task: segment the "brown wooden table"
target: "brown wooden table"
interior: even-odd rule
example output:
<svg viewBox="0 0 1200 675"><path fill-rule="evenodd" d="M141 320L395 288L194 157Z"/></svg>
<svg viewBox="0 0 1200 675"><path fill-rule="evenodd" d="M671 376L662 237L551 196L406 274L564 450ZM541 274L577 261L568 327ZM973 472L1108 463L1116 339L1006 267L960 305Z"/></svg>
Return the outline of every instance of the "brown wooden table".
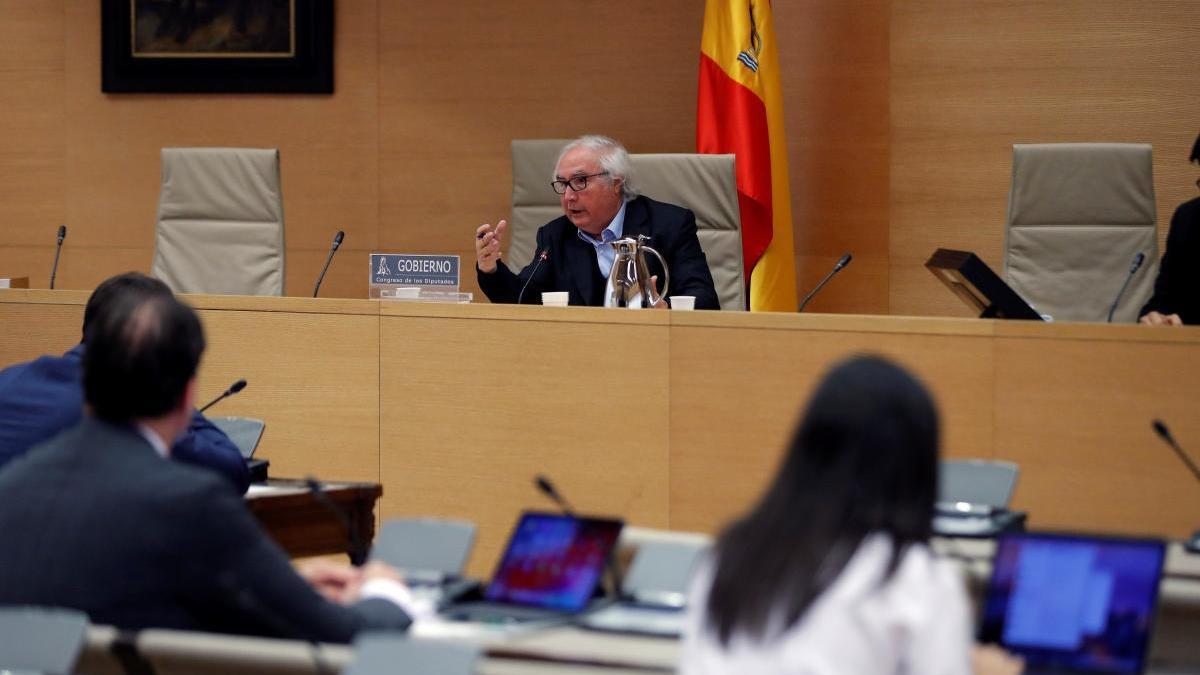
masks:
<svg viewBox="0 0 1200 675"><path fill-rule="evenodd" d="M342 553L347 553L355 564L365 561L375 534L375 505L383 491L379 483L319 483L319 492L311 488L308 480L272 479L266 483L252 485L245 501L268 533L290 556L297 557Z"/></svg>

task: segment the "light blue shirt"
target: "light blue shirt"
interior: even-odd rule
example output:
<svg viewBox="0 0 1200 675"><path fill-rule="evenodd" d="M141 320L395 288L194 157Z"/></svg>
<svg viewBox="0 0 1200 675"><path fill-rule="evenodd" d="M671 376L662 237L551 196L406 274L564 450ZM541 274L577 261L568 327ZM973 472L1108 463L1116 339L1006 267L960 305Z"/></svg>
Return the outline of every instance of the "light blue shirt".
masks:
<svg viewBox="0 0 1200 675"><path fill-rule="evenodd" d="M599 270L602 277L607 279L615 260L615 252L610 243L623 237L623 224L627 201L624 201L611 222L601 233L601 239L598 241L583 231L577 229L577 236L583 241L591 245L595 248Z"/></svg>

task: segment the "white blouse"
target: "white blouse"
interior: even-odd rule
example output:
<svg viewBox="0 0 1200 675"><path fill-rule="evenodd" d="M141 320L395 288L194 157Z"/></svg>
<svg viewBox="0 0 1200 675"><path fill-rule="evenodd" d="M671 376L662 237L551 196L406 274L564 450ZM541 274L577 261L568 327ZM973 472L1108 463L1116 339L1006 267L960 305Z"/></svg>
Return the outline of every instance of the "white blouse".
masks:
<svg viewBox="0 0 1200 675"><path fill-rule="evenodd" d="M888 583L879 585L892 549L890 537L875 533L865 539L831 587L815 600L795 624L782 632L770 629L762 641L735 632L727 646L722 646L716 633L707 626L707 598L712 575L712 559L702 566L692 582L679 672L689 675L731 673L829 675L969 675L972 626L966 590L959 569L950 561L937 557L925 546L911 546Z"/></svg>

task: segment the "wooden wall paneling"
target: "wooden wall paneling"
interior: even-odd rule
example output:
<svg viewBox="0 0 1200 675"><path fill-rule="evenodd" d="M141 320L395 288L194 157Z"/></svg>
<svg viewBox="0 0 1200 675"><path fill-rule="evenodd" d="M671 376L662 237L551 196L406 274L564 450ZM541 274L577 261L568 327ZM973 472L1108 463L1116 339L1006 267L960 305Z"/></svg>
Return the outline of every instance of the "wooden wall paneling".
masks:
<svg viewBox="0 0 1200 675"><path fill-rule="evenodd" d="M889 253L888 231L889 137L890 0L806 0L802 2L775 3L772 8L778 36L788 145L799 298L814 286L844 252L852 252L856 260L808 306L811 312L888 313Z"/></svg>
<svg viewBox="0 0 1200 675"><path fill-rule="evenodd" d="M322 480L379 481L379 321L376 304L370 301L261 298L236 298L224 296L181 296L198 308L209 342L198 377L198 401L208 402L240 377L249 381L245 390L215 406L208 414L254 417L266 420L266 428L256 456L271 460L270 474L281 477L314 476Z"/></svg>
<svg viewBox="0 0 1200 675"><path fill-rule="evenodd" d="M1151 429L1151 419L1162 418L1183 447L1197 447L1200 430L1195 404L1200 398L1200 335L1193 329L1157 333L1136 327L1063 326L1059 335L1001 326L996 342L996 456L1019 463L1021 470L1013 505L1029 512L1032 527L1094 530L1187 537L1200 523L1200 490L1185 466Z"/></svg>
<svg viewBox="0 0 1200 675"><path fill-rule="evenodd" d="M0 89L5 93L0 99L0 118L5 126L0 155L0 277L29 276L32 287L46 287L53 254L55 231L64 218L61 200L63 186L64 129L62 44L63 36L62 3L33 0L6 0L0 3Z"/></svg>
<svg viewBox="0 0 1200 675"><path fill-rule="evenodd" d="M942 414L944 453L951 457L992 457L992 386L990 322L956 323L923 320L879 322L868 318L773 315L735 322L699 316L672 319L671 344L671 528L712 532L732 517L749 508L773 476L802 409L816 383L833 364L856 353L880 353L911 369L931 388Z"/></svg>
<svg viewBox="0 0 1200 675"><path fill-rule="evenodd" d="M891 313L962 315L958 301L920 267L936 246L971 249L999 270L1011 166L1011 144L1026 142L1132 141L1154 143L1157 192L1160 222L1191 189L1179 176L1187 170L1179 146L1194 139L1193 101L1200 79L1193 48L1200 33L1200 5L1182 0L1147 3L1072 0L1068 2L954 2L927 0L892 5L891 57Z"/></svg>
<svg viewBox="0 0 1200 675"><path fill-rule="evenodd" d="M307 296L336 229L346 229L348 246L371 249L377 237L378 171L377 156L377 23L374 3L336 3L336 92L332 95L107 95L100 93L99 3L71 3L66 12L67 38L64 44L66 68L65 104L68 111L65 209L74 245L95 250L100 260L109 247L153 249L154 225L160 182L160 148L167 146L279 147L289 259L286 293ZM330 291L366 298L366 277L341 266L331 269ZM71 281L89 287L122 269L97 265Z"/></svg>
<svg viewBox="0 0 1200 675"><path fill-rule="evenodd" d="M507 308L509 320L478 313L457 319L436 316L437 309L382 307L380 375L382 409L380 430L381 474L385 487L381 510L383 518L432 514L469 520L479 526L468 574L488 577L522 508L554 511L558 508L533 487L534 475L545 472L580 513L619 516L631 524L667 528L668 456L668 337L665 317L633 312L617 320L604 309Z"/></svg>
<svg viewBox="0 0 1200 675"><path fill-rule="evenodd" d="M515 138L571 137L592 131L621 139L632 152L693 151L702 5L683 0L648 3L625 1L568 6L549 0L515 3L472 2L460 3L383 3L380 14L380 196L381 246L392 251L460 254L469 270L473 254L472 232L477 225L507 216L511 201L510 141ZM473 277L464 278L464 290L477 290Z"/></svg>

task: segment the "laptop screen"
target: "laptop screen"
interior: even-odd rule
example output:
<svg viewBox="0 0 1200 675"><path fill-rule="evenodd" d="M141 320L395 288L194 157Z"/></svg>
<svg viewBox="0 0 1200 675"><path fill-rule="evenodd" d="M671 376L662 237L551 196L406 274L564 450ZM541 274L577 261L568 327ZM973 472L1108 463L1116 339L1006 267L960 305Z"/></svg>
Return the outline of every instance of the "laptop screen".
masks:
<svg viewBox="0 0 1200 675"><path fill-rule="evenodd" d="M586 606L604 570L606 561L616 543L623 522L616 520L571 517L564 515L526 512L521 516L485 595L487 600L565 611L580 611Z"/></svg>
<svg viewBox="0 0 1200 675"><path fill-rule="evenodd" d="M1163 541L1037 533L1003 535L998 540L992 576L985 595L980 640L996 643L1023 656L1029 666L1089 673L1142 673L1149 643L1164 558Z"/></svg>

